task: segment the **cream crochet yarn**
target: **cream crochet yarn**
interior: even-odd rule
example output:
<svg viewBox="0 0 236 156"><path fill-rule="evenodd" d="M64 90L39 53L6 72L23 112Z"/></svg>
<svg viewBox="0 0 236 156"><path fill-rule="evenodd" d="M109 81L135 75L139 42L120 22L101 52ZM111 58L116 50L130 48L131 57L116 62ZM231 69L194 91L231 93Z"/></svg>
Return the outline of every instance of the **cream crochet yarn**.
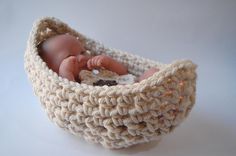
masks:
<svg viewBox="0 0 236 156"><path fill-rule="evenodd" d="M105 47L100 43L81 34L72 29L66 24L55 18L49 17L45 17L35 22L29 37L24 59L24 66L33 87L35 95L39 97L41 103L51 121L52 121L65 130L77 136L81 136L88 140L96 143L100 143L104 146L110 148L121 148L156 139L160 139L160 137L170 132L186 118L195 103L196 79L196 65L189 60L177 61L170 64L164 64L160 63L118 50ZM137 76L141 74L151 67L156 67L161 70L152 76L138 83L128 85L104 86L93 86L69 81L59 76L46 66L38 54L37 45L52 35L68 33L79 38L88 50L94 55L103 53L110 56L128 67L129 72Z"/></svg>

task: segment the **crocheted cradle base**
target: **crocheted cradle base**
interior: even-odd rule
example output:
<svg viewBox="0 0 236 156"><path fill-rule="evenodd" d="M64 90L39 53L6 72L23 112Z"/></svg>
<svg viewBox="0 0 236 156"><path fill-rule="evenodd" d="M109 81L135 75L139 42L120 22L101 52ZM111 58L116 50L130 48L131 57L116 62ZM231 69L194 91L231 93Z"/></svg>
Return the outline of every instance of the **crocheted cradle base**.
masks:
<svg viewBox="0 0 236 156"><path fill-rule="evenodd" d="M196 65L188 60L176 61L170 64L163 64L131 54L122 51L104 47L102 44L79 33L72 29L66 24L55 18L46 17L35 22L29 38L25 55L25 69L32 84L36 96L38 96L49 118L60 127L76 136L80 136L90 141L101 144L105 147L112 148L121 148L148 141L161 138L162 136L171 132L187 117L195 102L196 82ZM129 85L103 86L92 86L69 81L59 76L45 65L47 64L39 57L37 46L40 42L55 34L69 33L79 38L84 43L85 47L93 53L93 55L100 54L104 54L108 55L124 64L132 74L138 76L151 67L158 67L160 71L139 83Z"/></svg>

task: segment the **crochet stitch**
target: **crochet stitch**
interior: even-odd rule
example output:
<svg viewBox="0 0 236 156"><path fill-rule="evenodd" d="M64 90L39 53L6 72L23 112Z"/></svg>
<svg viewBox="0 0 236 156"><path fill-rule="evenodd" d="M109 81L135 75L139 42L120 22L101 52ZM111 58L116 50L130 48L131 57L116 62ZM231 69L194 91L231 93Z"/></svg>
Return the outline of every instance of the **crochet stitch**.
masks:
<svg viewBox="0 0 236 156"><path fill-rule="evenodd" d="M100 43L77 32L58 19L51 17L44 17L35 22L30 33L24 58L24 67L32 84L35 95L39 97L40 101L50 120L65 130L77 136L83 136L86 140L101 144L105 147L110 148L121 148L144 142L159 139L164 135L169 133L187 117L195 102L196 84L196 65L189 60L182 60L176 61L170 64L164 64L132 54L115 49L107 48ZM48 67L38 54L38 50L37 46L46 39L57 34L63 34L68 33L79 38L88 50L91 51L92 55L103 54L107 55L127 66L129 73L138 76L151 67L156 67L161 70L152 76L138 83L124 85L106 86L93 86L70 81L59 76Z"/></svg>

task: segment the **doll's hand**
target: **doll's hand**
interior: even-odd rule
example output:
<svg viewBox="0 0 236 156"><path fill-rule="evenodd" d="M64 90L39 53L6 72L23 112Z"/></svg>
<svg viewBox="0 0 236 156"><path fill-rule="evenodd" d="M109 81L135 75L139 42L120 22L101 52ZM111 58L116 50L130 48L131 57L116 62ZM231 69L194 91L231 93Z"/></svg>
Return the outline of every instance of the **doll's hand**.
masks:
<svg viewBox="0 0 236 156"><path fill-rule="evenodd" d="M60 63L59 71L59 75L63 77L64 78L66 78L71 81L75 81L76 80L76 76L78 73L78 68L79 64L78 63L78 58L77 60L76 56L71 56L63 60L61 64Z"/></svg>
<svg viewBox="0 0 236 156"><path fill-rule="evenodd" d="M92 58L88 60L87 65L87 67L91 70L95 68L95 69L99 68L103 68L107 69L109 67L110 63L112 60L112 58L108 56L104 55L97 55L99 56L92 57Z"/></svg>

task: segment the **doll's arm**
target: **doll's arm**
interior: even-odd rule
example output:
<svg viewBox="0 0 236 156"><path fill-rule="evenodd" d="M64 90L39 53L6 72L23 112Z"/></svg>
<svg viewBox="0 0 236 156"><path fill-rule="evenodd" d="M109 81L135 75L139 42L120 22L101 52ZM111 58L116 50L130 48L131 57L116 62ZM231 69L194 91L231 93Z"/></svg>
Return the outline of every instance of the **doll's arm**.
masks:
<svg viewBox="0 0 236 156"><path fill-rule="evenodd" d="M111 65L107 67L107 69L116 73L120 75L123 75L128 74L127 68L125 66L118 62L114 60L110 61L113 63L109 64Z"/></svg>
<svg viewBox="0 0 236 156"><path fill-rule="evenodd" d="M98 68L104 68L108 70L112 71L120 75L123 75L128 73L128 71L126 67L117 61L108 56L104 55L99 55L97 56L96 56L88 60L87 65L89 69Z"/></svg>

